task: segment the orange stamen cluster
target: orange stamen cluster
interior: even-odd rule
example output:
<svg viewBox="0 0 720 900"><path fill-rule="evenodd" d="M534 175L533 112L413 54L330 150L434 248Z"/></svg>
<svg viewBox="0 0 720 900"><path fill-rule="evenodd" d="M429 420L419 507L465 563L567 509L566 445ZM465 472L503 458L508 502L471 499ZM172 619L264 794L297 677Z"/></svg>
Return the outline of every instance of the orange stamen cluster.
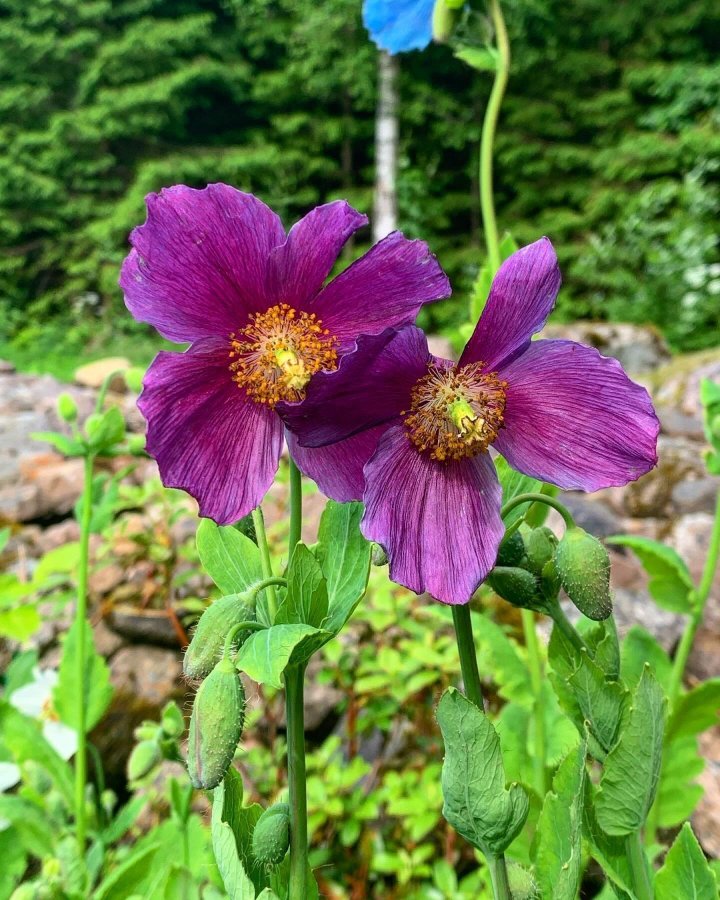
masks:
<svg viewBox="0 0 720 900"><path fill-rule="evenodd" d="M411 441L420 451L429 453L431 458L442 462L472 457L486 450L496 439L503 422L507 382L501 381L495 373L482 372L483 363L476 363L460 368L455 367L444 369L431 364L427 374L417 381L412 391L410 411L403 412L404 422Z"/></svg>
<svg viewBox="0 0 720 900"><path fill-rule="evenodd" d="M253 399L272 408L280 401L296 402L304 399L306 386L313 374L322 370L330 371L337 368L337 341L322 324L315 314L297 311L286 304L277 304L263 313L250 314L248 323L242 331L230 334L230 369L233 379Z"/></svg>

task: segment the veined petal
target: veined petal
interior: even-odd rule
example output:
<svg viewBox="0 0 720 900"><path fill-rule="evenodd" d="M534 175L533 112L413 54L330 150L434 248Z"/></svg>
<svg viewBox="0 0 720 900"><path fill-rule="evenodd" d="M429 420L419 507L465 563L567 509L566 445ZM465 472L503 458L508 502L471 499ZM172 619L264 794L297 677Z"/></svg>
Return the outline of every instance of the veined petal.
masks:
<svg viewBox="0 0 720 900"><path fill-rule="evenodd" d="M418 240L409 240L398 232L393 232L378 243L328 284L307 309L316 313L323 325L346 347L353 344L360 334L377 334L388 328L412 324L423 304L448 297L451 292L449 280L425 242Z"/></svg>
<svg viewBox="0 0 720 900"><path fill-rule="evenodd" d="M263 311L272 302L267 290L268 260L271 250L286 239L280 218L256 197L223 184L212 184L201 190L178 185L146 197L148 213L146 223L133 230L130 239L133 248L123 264L120 280L127 307L136 319L151 324L166 338L179 342L192 341L206 337L225 337L245 323L250 312Z"/></svg>
<svg viewBox="0 0 720 900"><path fill-rule="evenodd" d="M390 427L381 439L376 452L365 468L366 487L364 498L366 508L361 527L366 537L382 545L389 556L391 579L419 593L425 591L444 603L466 604L494 564L505 529L500 517L501 489L489 454L482 453L472 458L445 463L434 461L414 447L400 423Z"/></svg>
<svg viewBox="0 0 720 900"><path fill-rule="evenodd" d="M656 465L659 424L647 391L629 379L617 360L603 356L594 348L565 340L540 340L532 343L523 354L501 370L499 374L507 383L504 427L494 445L511 466L524 473L567 489L590 491L625 484L638 478Z"/></svg>
<svg viewBox="0 0 720 900"><path fill-rule="evenodd" d="M349 437L365 429L393 419L408 406L413 385L426 371L430 357L424 333L414 325L399 329L387 329L379 335L359 337L356 350L343 356L336 371L317 373L310 381L305 399L300 403L279 403L277 409L287 425L297 436L299 443L306 447L320 447Z"/></svg>
<svg viewBox="0 0 720 900"><path fill-rule="evenodd" d="M541 329L553 307L561 284L561 278L555 251L549 239L545 237L517 251L504 261L494 278L486 306L460 359L460 366L475 362L483 362L488 370L496 370L503 362L507 362L526 347L535 333Z"/></svg>
<svg viewBox="0 0 720 900"><path fill-rule="evenodd" d="M311 449L302 447L291 432L285 433L291 455L302 472L316 482L323 494L338 502L362 501L364 485L363 468L374 452L386 426L378 426L361 432L347 439L327 446Z"/></svg>
<svg viewBox="0 0 720 900"><path fill-rule="evenodd" d="M157 460L163 482L167 486L185 490L198 501L201 515L211 518L219 524L232 523L243 517L261 502L275 475L282 447L283 431L281 420L270 408L252 402L231 379L225 346L208 340L196 344L184 353L160 352L148 370L138 405L148 423L147 450Z"/></svg>
<svg viewBox="0 0 720 900"><path fill-rule="evenodd" d="M368 223L367 217L354 209L345 201L338 200L315 208L292 227L285 242L272 251L269 262L268 287L275 303L283 302L296 309L303 309L321 289L345 243L354 232Z"/></svg>

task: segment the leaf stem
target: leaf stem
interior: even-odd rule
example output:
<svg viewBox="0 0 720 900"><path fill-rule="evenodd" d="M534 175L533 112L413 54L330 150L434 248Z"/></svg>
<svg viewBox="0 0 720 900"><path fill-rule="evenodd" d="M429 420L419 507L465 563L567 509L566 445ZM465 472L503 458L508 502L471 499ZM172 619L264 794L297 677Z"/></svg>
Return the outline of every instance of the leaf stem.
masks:
<svg viewBox="0 0 720 900"><path fill-rule="evenodd" d="M634 892L638 900L653 900L654 895L650 880L647 859L643 847L639 831L632 833L625 838L625 849L630 869Z"/></svg>
<svg viewBox="0 0 720 900"><path fill-rule="evenodd" d="M697 631L701 625L706 605L712 586L720 555L720 491L716 503L715 517L707 554L700 583L694 595L694 608L686 623L674 660L669 689L669 706L671 710L676 702L681 689L684 673Z"/></svg>
<svg viewBox="0 0 720 900"><path fill-rule="evenodd" d="M296 545L301 540L302 532L302 473L290 455L290 516L289 539L289 548L288 561Z"/></svg>
<svg viewBox="0 0 720 900"><path fill-rule="evenodd" d="M528 656L528 666L534 699L533 704L533 718L535 728L533 762L536 789L540 797L544 797L547 791L546 772L546 738L544 708L542 701L543 671L543 666L533 612L526 609L520 609L526 648Z"/></svg>
<svg viewBox="0 0 720 900"><path fill-rule="evenodd" d="M548 612L557 627L578 652L587 652L592 659L593 655L582 639L580 635L571 623L563 611L557 599L549 605Z"/></svg>
<svg viewBox="0 0 720 900"><path fill-rule="evenodd" d="M493 890L495 900L512 900L512 895L509 885L505 858L503 854L497 857L486 856L490 871Z"/></svg>
<svg viewBox="0 0 720 900"><path fill-rule="evenodd" d="M508 36L499 0L489 0L489 10L495 30L495 39L498 55L495 76L485 113L482 129L479 162L480 204L489 264L493 275L501 265L498 231L494 204L493 181L493 152L496 132L500 109L508 81L510 64L510 48Z"/></svg>
<svg viewBox="0 0 720 900"><path fill-rule="evenodd" d="M572 528L576 526L573 517L563 504L556 499L545 494L537 492L530 492L517 495L505 504L501 510L501 515L503 519L515 508L524 503L542 503L556 510L562 517L567 528Z"/></svg>
<svg viewBox="0 0 720 900"><path fill-rule="evenodd" d="M94 454L89 453L84 460L82 504L80 523L80 539L78 573L77 599L75 613L75 626L77 638L76 657L76 678L80 693L78 705L77 734L77 748L75 756L75 819L76 839L80 854L84 856L86 837L86 818L85 799L87 776L87 739L86 735L87 713L87 664L86 631L90 528L92 512L92 496L94 461Z"/></svg>
<svg viewBox="0 0 720 900"><path fill-rule="evenodd" d="M289 666L285 671L287 739L288 771L290 816L290 845L289 900L305 900L307 892L308 863L307 859L308 847L305 750L303 688L305 665Z"/></svg>
<svg viewBox="0 0 720 900"><path fill-rule="evenodd" d="M252 517L256 535L258 546L260 552L261 568L262 573L265 580L273 579L272 565L262 509L260 505L252 511ZM274 585L269 585L267 590L268 610L271 622L273 621L277 612L277 597Z"/></svg>
<svg viewBox="0 0 720 900"><path fill-rule="evenodd" d="M480 710L484 712L484 704L473 633L471 616L469 604L453 605L452 611L463 681L466 695Z"/></svg>

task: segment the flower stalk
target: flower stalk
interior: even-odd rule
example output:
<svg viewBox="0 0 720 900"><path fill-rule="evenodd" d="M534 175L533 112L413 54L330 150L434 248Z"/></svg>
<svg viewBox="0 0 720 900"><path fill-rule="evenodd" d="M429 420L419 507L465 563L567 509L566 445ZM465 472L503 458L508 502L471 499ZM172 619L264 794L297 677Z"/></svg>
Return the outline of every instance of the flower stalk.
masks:
<svg viewBox="0 0 720 900"><path fill-rule="evenodd" d="M304 711L303 691L305 666L289 666L285 673L287 732L287 751L290 815L290 851L289 900L304 900L306 894L307 872L308 866L307 857L308 851Z"/></svg>
<svg viewBox="0 0 720 900"><path fill-rule="evenodd" d="M252 511L252 517L259 549L260 553L261 569L264 580L269 581L273 580L273 574L269 548L265 527L262 508L259 506ZM267 587L268 610L271 622L273 621L277 612L277 597L274 585L272 582Z"/></svg>

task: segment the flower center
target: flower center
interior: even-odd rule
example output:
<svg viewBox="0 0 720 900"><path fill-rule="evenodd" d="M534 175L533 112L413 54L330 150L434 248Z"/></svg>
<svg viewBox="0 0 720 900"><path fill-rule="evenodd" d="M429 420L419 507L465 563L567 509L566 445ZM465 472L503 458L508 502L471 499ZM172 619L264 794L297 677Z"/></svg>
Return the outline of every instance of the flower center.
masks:
<svg viewBox="0 0 720 900"><path fill-rule="evenodd" d="M500 380L496 373L482 372L483 363L474 363L459 369L455 367L445 369L431 365L427 373L417 381L412 390L410 410L403 413L404 422L411 440L420 451L429 453L431 458L440 461L457 460L474 456L486 450L496 438L503 421L506 382Z"/></svg>
<svg viewBox="0 0 720 900"><path fill-rule="evenodd" d="M337 339L330 335L316 315L297 311L286 304L279 304L262 313L251 314L248 323L242 331L230 335L230 369L233 379L254 401L273 407L280 401L298 402L305 397L304 390L313 374L322 370L330 371L337 368Z"/></svg>

